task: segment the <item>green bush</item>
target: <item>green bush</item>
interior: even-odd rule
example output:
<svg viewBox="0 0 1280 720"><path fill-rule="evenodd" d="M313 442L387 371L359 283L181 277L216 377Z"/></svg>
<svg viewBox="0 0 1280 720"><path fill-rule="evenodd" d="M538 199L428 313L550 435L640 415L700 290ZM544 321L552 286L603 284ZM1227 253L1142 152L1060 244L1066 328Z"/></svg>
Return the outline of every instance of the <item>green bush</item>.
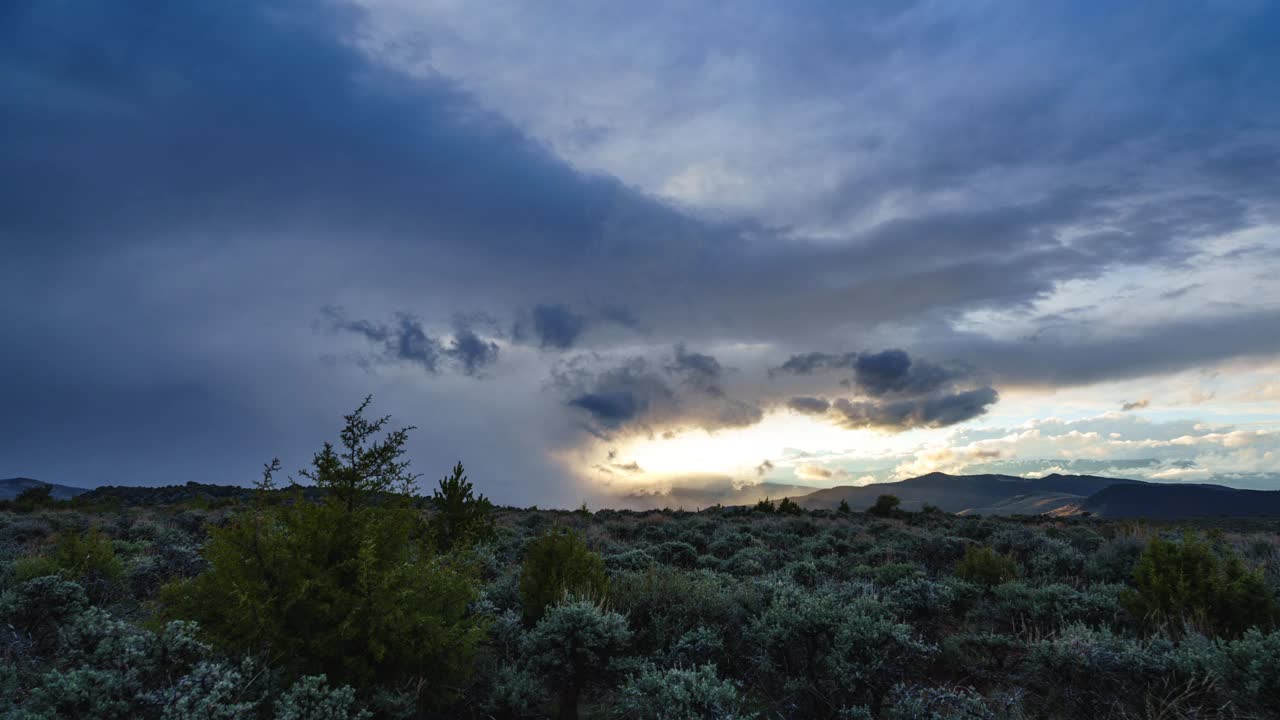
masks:
<svg viewBox="0 0 1280 720"><path fill-rule="evenodd" d="M612 675L615 661L622 655L631 636L625 617L607 610L593 601L568 598L564 603L551 607L528 634L524 650L531 668L555 687L560 718L570 720L577 718L580 694L594 684Z"/></svg>
<svg viewBox="0 0 1280 720"><path fill-rule="evenodd" d="M56 502L51 496L52 486L43 484L24 489L16 496L11 504L13 510L22 513L27 513L50 506Z"/></svg>
<svg viewBox="0 0 1280 720"><path fill-rule="evenodd" d="M554 528L544 536L530 543L526 549L520 581L520 593L525 623L531 626L541 618L547 607L570 595L577 597L603 600L608 592L608 581L602 556L590 550L582 539L569 528Z"/></svg>
<svg viewBox="0 0 1280 720"><path fill-rule="evenodd" d="M897 511L900 505L900 499L893 495L889 494L881 494L877 499L875 503L869 508L868 512L875 516L884 517L890 517Z"/></svg>
<svg viewBox="0 0 1280 720"><path fill-rule="evenodd" d="M955 573L961 579L988 588L1016 579L1018 575L1018 563L1011 557L999 554L991 546L970 546L966 548L964 556L956 566Z"/></svg>
<svg viewBox="0 0 1280 720"><path fill-rule="evenodd" d="M111 540L96 527L86 532L67 530L56 535L51 549L42 554L20 558L14 564L12 571L15 582L21 582L45 575L57 575L81 584L92 599L100 601L111 597L119 587L124 575L124 565L116 555Z"/></svg>
<svg viewBox="0 0 1280 720"><path fill-rule="evenodd" d="M1238 636L1250 627L1271 628L1280 614L1274 593L1267 585L1260 571L1247 569L1242 560L1232 553L1220 558L1205 542L1186 536L1181 542L1168 542L1157 537L1152 539L1134 567L1131 592L1125 594L1122 599L1133 616L1150 628L1164 627L1177 632L1189 626L1228 636Z"/></svg>
<svg viewBox="0 0 1280 720"><path fill-rule="evenodd" d="M788 498L783 498L776 511L781 514L792 515L800 515L804 512L802 507L797 503Z"/></svg>
<svg viewBox="0 0 1280 720"><path fill-rule="evenodd" d="M471 573L454 560L434 553L427 526L406 495L390 495L390 490L411 488L406 462L400 460L405 432L390 432L384 441L371 441L387 419L370 422L362 417L363 406L347 418L342 435L344 450L339 456L327 442L306 475L328 491L321 502L306 501L298 491L291 502L258 506L233 518L227 526L213 529L205 553L210 569L194 578L171 583L161 591L162 616L200 621L204 636L228 652L263 654L275 659L291 678L317 674L362 690L378 684L418 683L421 704L441 703L470 672L477 642L483 637L483 622L467 608L478 595ZM264 492L270 489L275 462L264 472Z"/></svg>
<svg viewBox="0 0 1280 720"><path fill-rule="evenodd" d="M736 720L747 717L743 710L743 701L733 681L720 679L711 664L688 668L677 667L664 670L649 666L629 678L622 688L613 706L613 712L616 717L639 720L666 720L672 718L718 720Z"/></svg>
<svg viewBox="0 0 1280 720"><path fill-rule="evenodd" d="M774 705L795 708L797 717L834 717L836 708L864 705L875 708L892 684L923 672L937 648L917 639L911 627L894 621L872 603L856 602L822 592L806 592L793 586L780 587L768 608L750 620L745 632L752 665L751 679L768 694Z"/></svg>

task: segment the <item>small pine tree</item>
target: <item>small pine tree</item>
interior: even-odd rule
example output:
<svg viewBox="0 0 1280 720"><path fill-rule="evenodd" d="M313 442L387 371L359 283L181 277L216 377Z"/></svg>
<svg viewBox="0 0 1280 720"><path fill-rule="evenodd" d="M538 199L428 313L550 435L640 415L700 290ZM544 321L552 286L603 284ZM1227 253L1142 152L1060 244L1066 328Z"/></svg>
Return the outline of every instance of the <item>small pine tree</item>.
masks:
<svg viewBox="0 0 1280 720"><path fill-rule="evenodd" d="M897 511L901 501L896 496L889 494L883 494L878 497L875 503L869 510L871 514L882 517L890 517Z"/></svg>
<svg viewBox="0 0 1280 720"><path fill-rule="evenodd" d="M766 498L759 501L753 509L758 512L769 513L774 513L776 509L771 499Z"/></svg>
<svg viewBox="0 0 1280 720"><path fill-rule="evenodd" d="M464 470L462 463L458 462L453 468L451 474L441 479L430 500L435 512L433 533L439 546L445 550L470 542L483 541L493 535L493 525L491 517L492 503L482 494L476 496Z"/></svg>
<svg viewBox="0 0 1280 720"><path fill-rule="evenodd" d="M846 515L852 512L849 504L846 499L842 499L837 509L838 513Z"/></svg>
<svg viewBox="0 0 1280 720"><path fill-rule="evenodd" d="M803 508L789 498L784 498L778 506L776 511L783 514L796 515L803 514Z"/></svg>
<svg viewBox="0 0 1280 720"><path fill-rule="evenodd" d="M409 431L417 428L411 426L388 432L381 441L372 440L390 420L390 415L371 420L363 416L371 401L371 396L367 396L353 413L344 416L345 424L340 434L341 452L336 451L333 443L325 442L321 451L315 454L311 469L303 469L299 474L328 492L350 513L360 504L387 494L410 496L415 494L417 475L408 472L409 461L402 459Z"/></svg>

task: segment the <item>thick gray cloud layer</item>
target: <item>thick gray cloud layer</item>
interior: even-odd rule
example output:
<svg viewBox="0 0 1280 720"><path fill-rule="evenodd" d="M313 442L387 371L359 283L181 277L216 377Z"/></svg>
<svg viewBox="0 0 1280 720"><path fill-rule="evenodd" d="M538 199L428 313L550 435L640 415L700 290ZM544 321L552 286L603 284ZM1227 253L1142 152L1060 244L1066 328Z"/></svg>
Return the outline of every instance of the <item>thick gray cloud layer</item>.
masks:
<svg viewBox="0 0 1280 720"><path fill-rule="evenodd" d="M713 428L751 425L774 403L857 427L897 428L958 423L991 407L1001 383L1086 383L1280 352L1280 310L1259 294L1241 306L1151 307L1145 326L1123 329L1037 314L1036 306L1072 283L1227 265L1273 268L1280 168L1277 12L1271 4L1204 9L1163 2L1121 11L1108 4L1035 5L978 17L925 4L863 9L701 8L678 20L657 12L626 24L565 8L544 13L569 39L526 59L515 39L472 64L484 77L451 71L446 57L467 57L448 26L426 26L413 70L384 45L380 7L281 0L193 4L95 0L79 3L13 2L0 11L0 317L7 347L0 355L0 470L70 483L244 481L271 454L300 458L368 391L422 431L417 454L442 468L464 454L500 501L575 496L546 450L574 444L579 424L602 436L686 424ZM609 50L634 32L664 40L633 60L664 87L656 96L618 80L629 71ZM960 322L978 312L1034 316L1035 340L1006 339ZM521 88L565 88L604 107L600 120L555 117L556 92L506 93L508 76ZM827 369L847 386L815 386L787 401L766 376L783 379ZM732 373L715 347L765 346L770 357ZM1254 279L1212 277L1162 301L1183 303ZM814 347L898 347L912 354L804 355ZM732 138L770 137L757 154L733 151ZM560 65L574 46L607 62ZM627 150L650 132L666 133L644 153ZM664 165L687 146L698 167ZM1231 232L1241 238L1227 248L1206 243ZM542 19L517 22L536 39ZM705 180L721 164L733 182ZM558 127L577 127L571 149ZM985 377L956 385L972 367Z"/></svg>

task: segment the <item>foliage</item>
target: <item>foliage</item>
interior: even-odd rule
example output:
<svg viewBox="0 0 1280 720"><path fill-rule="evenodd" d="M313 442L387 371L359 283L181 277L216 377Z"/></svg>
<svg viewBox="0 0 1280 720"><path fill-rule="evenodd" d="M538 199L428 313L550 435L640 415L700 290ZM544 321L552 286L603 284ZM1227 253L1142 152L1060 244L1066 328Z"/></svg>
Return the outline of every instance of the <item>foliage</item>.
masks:
<svg viewBox="0 0 1280 720"><path fill-rule="evenodd" d="M326 678L320 674L300 677L288 691L275 702L275 720L366 720L371 717L369 712L355 709L355 694L352 688L346 686L330 689Z"/></svg>
<svg viewBox="0 0 1280 720"><path fill-rule="evenodd" d="M465 543L483 541L492 537L493 527L491 517L492 505L483 494L476 496L472 485L465 475L462 463L458 462L449 475L438 481L438 487L434 490L431 503L435 511L434 535L440 547L446 550Z"/></svg>
<svg viewBox="0 0 1280 720"><path fill-rule="evenodd" d="M55 500L52 497L52 486L43 484L24 489L12 500L12 507L16 512L27 513L55 504Z"/></svg>
<svg viewBox="0 0 1280 720"><path fill-rule="evenodd" d="M776 512L775 506L772 500L768 498L761 499L763 500L758 501L754 508L754 511L771 514Z"/></svg>
<svg viewBox="0 0 1280 720"><path fill-rule="evenodd" d="M766 609L751 619L746 631L753 667L753 679L783 704L797 708L798 717L833 717L835 709L857 705L877 706L887 689L900 679L920 672L937 649L916 639L909 625L894 622L873 603L851 603L828 593L806 593L792 587L782 587Z"/></svg>
<svg viewBox="0 0 1280 720"><path fill-rule="evenodd" d="M114 592L124 575L124 566L116 555L111 540L95 527L86 532L67 530L57 534L49 551L42 554L21 558L14 564L13 574L16 581L20 582L44 575L57 575L76 582L85 588L93 598L102 599Z"/></svg>
<svg viewBox="0 0 1280 720"><path fill-rule="evenodd" d="M403 458L409 430L416 429L412 426L388 432L381 440L375 439L389 420L390 415L370 420L363 415L373 399L368 395L354 412L344 416L345 425L340 433L341 452L326 440L321 451L315 454L310 468L299 472L350 513L359 505L374 501L388 493L413 495L417 476L408 472L409 461Z"/></svg>
<svg viewBox="0 0 1280 720"><path fill-rule="evenodd" d="M664 720L668 718L677 718L717 720L735 720L745 717L742 699L735 684L731 681L718 678L715 667L710 664L687 668L679 667L663 670L650 665L629 678L622 688L612 710L617 717L639 720Z"/></svg>
<svg viewBox="0 0 1280 720"><path fill-rule="evenodd" d="M582 539L569 528L554 528L544 536L530 543L525 554L520 582L520 595L526 624L532 625L541 618L546 608L568 595L585 598L602 599L608 594L608 582L602 556L590 550Z"/></svg>
<svg viewBox="0 0 1280 720"><path fill-rule="evenodd" d="M557 690L560 718L569 720L577 717L580 694L594 683L608 676L617 657L622 653L631 637L625 618L598 605L594 601L571 599L550 608L529 633L525 643L525 652L534 671L549 681Z"/></svg>
<svg viewBox="0 0 1280 720"><path fill-rule="evenodd" d="M1220 558L1206 543L1186 536L1180 542L1169 542L1157 537L1152 539L1134 567L1133 588L1123 599L1130 612L1149 627L1165 627L1177 631L1186 625L1236 637L1250 627L1270 628L1280 614L1274 593L1267 585L1260 571L1247 569L1241 559L1232 553Z"/></svg>
<svg viewBox="0 0 1280 720"><path fill-rule="evenodd" d="M265 476L262 491L222 495L206 486L155 490L162 503L134 488L127 509L65 503L21 515L0 508L0 717L28 720L53 717L228 720L303 717L543 718L576 710L589 717L869 718L1248 719L1271 717L1280 701L1280 631L1265 621L1252 628L1235 618L1273 597L1280 579L1277 521L1202 519L1172 525L1091 518L1005 518L893 512L889 517L818 510L797 515L740 508L676 511L488 509L493 532L458 533L446 544L441 510L432 503L385 490L361 491L349 510L339 494L310 487L271 490ZM1211 598L1202 610L1170 612L1170 620L1139 623L1132 602L1149 588L1187 589L1148 597ZM109 555L124 569L116 584L96 587L76 563ZM1147 545L1184 545L1171 535L1187 527L1209 537L1175 564ZM1165 581L1209 567L1209 582ZM96 547L56 560L59 545ZM545 589L541 602L526 594L533 586ZM192 493L210 500L193 508Z"/></svg>
<svg viewBox="0 0 1280 720"><path fill-rule="evenodd" d="M881 517L890 517L897 511L900 504L900 499L893 495L887 494L881 494L873 505L868 511L870 514Z"/></svg>
<svg viewBox="0 0 1280 720"><path fill-rule="evenodd" d="M195 578L177 581L164 588L161 595L164 616L199 620L206 636L225 651L262 655L294 677L322 674L337 682L365 689L378 683L419 682L420 701L431 704L448 698L451 686L468 675L483 626L467 607L477 596L469 571L449 557L434 554L422 517L404 500L383 494L406 477L407 463L399 460L405 435L392 432L385 441L368 443L387 418L368 423L362 416L364 405L348 417L341 439L349 452L340 460L329 444L315 458L310 476L332 490L321 502L307 502L297 495L292 502L272 506L259 502L253 510L236 515L227 526L213 529L205 552L210 568ZM262 486L270 486L274 463L265 470Z"/></svg>
<svg viewBox="0 0 1280 720"><path fill-rule="evenodd" d="M840 514L846 515L851 513L851 508L846 499L841 499L839 504L837 510Z"/></svg>
<svg viewBox="0 0 1280 720"><path fill-rule="evenodd" d="M781 514L792 515L799 515L803 514L803 508L797 503L788 498L784 498L777 507L777 512Z"/></svg>
<svg viewBox="0 0 1280 720"><path fill-rule="evenodd" d="M991 546L977 546L971 545L966 548L964 556L957 565L955 571L956 576L964 580L989 588L1014 579L1018 576L1018 563L1011 557L999 554Z"/></svg>

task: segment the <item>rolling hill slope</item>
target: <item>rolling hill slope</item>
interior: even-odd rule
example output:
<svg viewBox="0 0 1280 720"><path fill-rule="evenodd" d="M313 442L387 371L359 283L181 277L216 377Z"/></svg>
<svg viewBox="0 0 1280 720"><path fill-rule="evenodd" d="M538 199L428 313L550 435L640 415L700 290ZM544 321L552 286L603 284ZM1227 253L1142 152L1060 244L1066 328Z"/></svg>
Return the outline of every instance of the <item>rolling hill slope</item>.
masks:
<svg viewBox="0 0 1280 720"><path fill-rule="evenodd" d="M995 474L958 476L940 472L891 483L881 483L865 486L841 486L817 491L796 500L803 506L809 508L836 508L843 499L856 511L869 508L880 494L891 494L900 498L903 510L918 510L925 504L933 505L946 512L993 512L1002 505L1007 505L1007 514L1019 513L1038 514L1080 501L1107 487L1124 484L1143 484L1139 481L1083 475L1068 475L1054 474L1034 479ZM1034 503L1024 506L1013 502L1017 497L1038 496L1036 500L1044 500L1046 495L1063 497L1063 502L1041 510L1034 509Z"/></svg>
<svg viewBox="0 0 1280 720"><path fill-rule="evenodd" d="M16 498L20 493L29 488L47 485L51 487L51 496L55 499L69 499L88 491L83 488L48 483L30 478L19 477L4 479L0 479L0 500Z"/></svg>

